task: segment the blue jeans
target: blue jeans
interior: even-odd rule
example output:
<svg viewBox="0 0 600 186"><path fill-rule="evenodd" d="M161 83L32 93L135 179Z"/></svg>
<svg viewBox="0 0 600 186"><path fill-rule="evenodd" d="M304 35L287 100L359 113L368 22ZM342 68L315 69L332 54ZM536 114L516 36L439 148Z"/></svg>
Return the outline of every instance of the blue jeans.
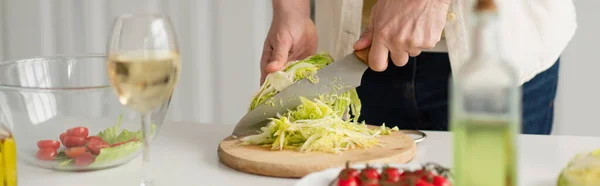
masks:
<svg viewBox="0 0 600 186"><path fill-rule="evenodd" d="M385 124L390 127L397 126L401 129L409 129L443 131L448 131L448 107L449 79L451 75L450 62L447 53L429 53L425 52L416 57L411 57L406 65L402 67L397 67L390 61L387 69L383 72L375 72L369 69L363 76L361 86L356 88L363 105L359 121L364 121L369 124ZM536 76L522 86L523 95L523 111L522 134L550 134L553 122L554 101L557 90L559 59L552 67Z"/></svg>

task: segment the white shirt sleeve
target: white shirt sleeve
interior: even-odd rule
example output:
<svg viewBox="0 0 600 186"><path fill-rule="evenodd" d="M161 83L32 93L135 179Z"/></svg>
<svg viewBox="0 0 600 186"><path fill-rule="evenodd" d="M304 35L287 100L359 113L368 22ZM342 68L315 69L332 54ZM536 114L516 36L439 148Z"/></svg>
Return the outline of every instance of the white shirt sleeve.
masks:
<svg viewBox="0 0 600 186"><path fill-rule="evenodd" d="M499 38L503 56L515 66L519 72L520 83L522 84L530 80L536 75L552 66L566 47L573 36L577 28L575 8L572 0L504 0L500 1L496 1L498 7L500 23ZM472 22L468 19L472 16L474 0L453 0L449 14L453 14L454 19L447 22L445 30L447 44L453 72L456 72L469 57Z"/></svg>

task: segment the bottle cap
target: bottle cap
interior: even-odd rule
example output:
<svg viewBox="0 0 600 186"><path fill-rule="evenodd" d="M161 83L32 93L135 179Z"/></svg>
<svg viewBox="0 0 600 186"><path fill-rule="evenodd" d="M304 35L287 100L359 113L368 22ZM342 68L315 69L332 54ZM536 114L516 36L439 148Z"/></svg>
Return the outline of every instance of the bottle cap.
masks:
<svg viewBox="0 0 600 186"><path fill-rule="evenodd" d="M492 12L496 11L496 5L494 1L495 0L478 0L478 1L475 7L475 11L480 12L487 11Z"/></svg>

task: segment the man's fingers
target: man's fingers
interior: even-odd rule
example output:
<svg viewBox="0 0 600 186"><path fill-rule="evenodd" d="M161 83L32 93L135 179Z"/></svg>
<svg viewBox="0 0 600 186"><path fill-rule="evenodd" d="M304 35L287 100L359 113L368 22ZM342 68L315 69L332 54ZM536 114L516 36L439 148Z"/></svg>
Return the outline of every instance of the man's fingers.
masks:
<svg viewBox="0 0 600 186"><path fill-rule="evenodd" d="M369 15L369 20L367 25L364 30L359 39L353 46L354 49L356 50L360 50L364 49L368 47L372 44L373 36L373 27L374 29L373 22L373 13L371 10L371 15ZM370 8L373 9L374 7Z"/></svg>
<svg viewBox="0 0 600 186"><path fill-rule="evenodd" d="M263 51L261 56L260 65L261 78L260 79L260 84L261 86L264 82L268 74L265 69L268 64L272 54L272 49L268 41L265 41L263 48Z"/></svg>
<svg viewBox="0 0 600 186"><path fill-rule="evenodd" d="M366 48L372 44L372 37L370 33L364 37L361 37L353 46L354 49L357 50L361 50Z"/></svg>
<svg viewBox="0 0 600 186"><path fill-rule="evenodd" d="M407 64L409 58L409 54L406 52L402 50L397 50L399 51L392 51L390 55L392 60L395 65L400 67L406 65L406 62Z"/></svg>
<svg viewBox="0 0 600 186"><path fill-rule="evenodd" d="M419 49L411 49L406 52L410 55L408 56L414 57L418 56L423 51Z"/></svg>
<svg viewBox="0 0 600 186"><path fill-rule="evenodd" d="M286 63L288 60L288 55L290 51L291 47L291 43L283 42L282 41L279 45L273 46L273 51L269 61L265 69L266 73L271 73L279 70L284 67Z"/></svg>
<svg viewBox="0 0 600 186"><path fill-rule="evenodd" d="M379 40L375 40L372 44L370 50L368 58L368 62L371 69L378 72L384 71L387 67L388 52L389 52L388 48Z"/></svg>
<svg viewBox="0 0 600 186"><path fill-rule="evenodd" d="M359 39L353 46L354 49L357 50L361 50L366 48L372 44L372 37L373 29L372 23L369 23L369 24L365 30L362 34Z"/></svg>

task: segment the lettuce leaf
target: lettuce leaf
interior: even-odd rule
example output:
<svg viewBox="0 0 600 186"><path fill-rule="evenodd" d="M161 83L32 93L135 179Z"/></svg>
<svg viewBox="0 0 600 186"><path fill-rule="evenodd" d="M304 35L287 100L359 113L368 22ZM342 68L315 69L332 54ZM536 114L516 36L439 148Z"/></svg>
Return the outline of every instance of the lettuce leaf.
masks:
<svg viewBox="0 0 600 186"><path fill-rule="evenodd" d="M141 130L134 132L130 131L126 129L121 130L121 121L122 117L120 116L116 125L112 127L106 129L98 134L98 136L108 143L112 145L117 143L126 142L124 144L114 147L105 148L101 149L99 154L94 161L90 166L99 166L116 160L120 160L129 156L141 150L143 143L143 131ZM154 135L156 131L156 125L152 123L151 128L152 126L150 135ZM135 141L131 141L131 140L135 138ZM70 162L63 162L68 164Z"/></svg>
<svg viewBox="0 0 600 186"><path fill-rule="evenodd" d="M112 145L112 144L117 143L117 139L119 135L120 131L122 116L121 114L118 118L117 123L115 126L108 128L103 131L99 132L98 136L104 140L106 142Z"/></svg>
<svg viewBox="0 0 600 186"><path fill-rule="evenodd" d="M132 141L134 142L130 142L114 147L101 149L99 155L98 155L93 163L88 166L92 167L101 166L105 164L110 163L114 161L121 160L127 157L132 155L137 152L142 148L143 144L141 141Z"/></svg>
<svg viewBox="0 0 600 186"><path fill-rule="evenodd" d="M143 134L142 130L136 131L138 132L133 132L126 129L121 130L121 122L122 116L123 115L119 116L117 124L115 126L108 128L103 131L102 131L97 135L101 138L106 142L112 145L112 144L129 141L130 140L135 137L135 139L142 140L143 136ZM156 124L152 124L151 127L151 135L155 133L156 128Z"/></svg>

